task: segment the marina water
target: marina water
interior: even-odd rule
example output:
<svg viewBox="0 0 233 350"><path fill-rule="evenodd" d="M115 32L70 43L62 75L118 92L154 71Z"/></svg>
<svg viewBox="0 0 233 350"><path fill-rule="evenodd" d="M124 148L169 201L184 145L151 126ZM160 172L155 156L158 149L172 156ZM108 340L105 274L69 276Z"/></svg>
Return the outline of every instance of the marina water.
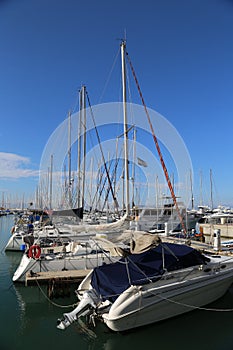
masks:
<svg viewBox="0 0 233 350"><path fill-rule="evenodd" d="M122 350L131 348L135 350L150 349L177 350L185 349L192 350L233 350L233 285L222 298L207 306L213 311L196 310L172 319L122 334L112 332L103 324L99 324L90 330L81 328L76 322L65 331L57 330L56 321L65 312L71 311L77 300L72 288L69 296L48 300L45 286L26 286L19 284L13 284L12 279L13 274L22 256L21 252L5 252L4 248L11 234L10 230L14 223L14 217L10 215L0 217L0 294L1 298L0 307L0 350L20 350L28 348L35 350L47 349L66 350L76 349L81 350L98 350L102 349L109 350Z"/></svg>

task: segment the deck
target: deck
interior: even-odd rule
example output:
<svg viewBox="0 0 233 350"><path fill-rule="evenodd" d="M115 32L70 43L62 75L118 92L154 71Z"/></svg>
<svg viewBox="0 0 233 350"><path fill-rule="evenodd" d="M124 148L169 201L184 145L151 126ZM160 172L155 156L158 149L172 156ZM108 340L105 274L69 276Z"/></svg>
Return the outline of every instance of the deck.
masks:
<svg viewBox="0 0 233 350"><path fill-rule="evenodd" d="M56 280L62 282L62 281L68 283L80 283L86 276L91 270L86 269L84 270L73 270L55 271L51 271L35 273L32 277L29 271L26 275L25 284L26 286L36 284L46 283L52 280Z"/></svg>

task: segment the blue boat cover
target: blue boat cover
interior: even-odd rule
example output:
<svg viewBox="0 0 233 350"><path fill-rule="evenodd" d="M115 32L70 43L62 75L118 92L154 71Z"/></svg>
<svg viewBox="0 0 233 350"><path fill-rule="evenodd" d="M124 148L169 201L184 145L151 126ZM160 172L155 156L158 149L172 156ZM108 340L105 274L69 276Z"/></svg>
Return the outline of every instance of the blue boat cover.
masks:
<svg viewBox="0 0 233 350"><path fill-rule="evenodd" d="M91 285L104 300L109 300L113 302L116 300L119 295L131 285L142 285L160 279L165 270L170 271L176 270L202 264L205 264L208 259L198 251L186 245L167 243L161 243L155 248L139 254L131 254L125 258L121 258L118 262L107 264L94 268L92 275Z"/></svg>

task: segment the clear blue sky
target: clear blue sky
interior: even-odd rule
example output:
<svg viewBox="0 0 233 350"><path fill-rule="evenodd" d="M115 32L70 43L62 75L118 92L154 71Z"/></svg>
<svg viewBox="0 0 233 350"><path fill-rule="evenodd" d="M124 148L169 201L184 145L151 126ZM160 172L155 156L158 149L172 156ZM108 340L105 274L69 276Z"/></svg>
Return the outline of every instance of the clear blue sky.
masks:
<svg viewBox="0 0 233 350"><path fill-rule="evenodd" d="M0 194L12 198L24 195L29 196L33 194L38 180L37 176L42 152L50 135L65 118L75 103L78 90L83 83L88 87L92 103L119 101L114 91L105 91L105 85L119 45L118 39L123 37L126 30L127 49L133 62L147 106L155 110L165 117L176 129L184 140L192 161L194 173L194 192L197 205L199 200L200 172L202 173L204 203L209 204L210 196L209 173L212 168L215 205L222 204L233 205L233 167L232 163L233 129L233 44L232 40L233 28L233 0L148 0L137 2L126 0L113 1L109 0L90 1L64 0L0 0L0 109L1 117L0 140Z"/></svg>

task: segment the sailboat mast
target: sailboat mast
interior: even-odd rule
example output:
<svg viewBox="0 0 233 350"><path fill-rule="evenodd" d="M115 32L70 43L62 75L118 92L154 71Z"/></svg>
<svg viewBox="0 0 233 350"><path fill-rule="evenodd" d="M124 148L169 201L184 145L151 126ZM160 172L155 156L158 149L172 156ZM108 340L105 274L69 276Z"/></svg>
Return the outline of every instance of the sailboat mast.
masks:
<svg viewBox="0 0 233 350"><path fill-rule="evenodd" d="M86 163L86 86L82 86L82 104L83 110L82 108L83 114L83 167L82 186L82 208L84 208L84 204L85 186L85 181Z"/></svg>
<svg viewBox="0 0 233 350"><path fill-rule="evenodd" d="M81 136L82 118L82 95L81 91L83 90L80 90L79 93L79 109L78 118L79 116L78 123L78 146L77 153L78 151L77 166L77 204L79 208L81 205L81 201L80 197L81 191L80 187L81 183Z"/></svg>
<svg viewBox="0 0 233 350"><path fill-rule="evenodd" d="M203 204L202 189L202 171L200 171L200 203L201 207Z"/></svg>
<svg viewBox="0 0 233 350"><path fill-rule="evenodd" d="M185 234L186 234L186 229L183 220L176 198L172 184L170 180L166 166L159 146L158 140L154 132L154 131L150 118L141 90L131 61L129 58L128 53L126 53L132 71L141 99L149 124L154 141L160 160L164 173L169 189L173 199L173 202L176 208L181 224Z"/></svg>
<svg viewBox="0 0 233 350"><path fill-rule="evenodd" d="M136 156L136 128L134 128L133 146L133 159L132 176L132 186L133 184L132 189L132 207L136 206L135 205L135 192L134 194L135 190L135 172Z"/></svg>
<svg viewBox="0 0 233 350"><path fill-rule="evenodd" d="M53 172L53 155L51 155L51 159L50 172L50 204L49 206L51 210L52 208L52 190L53 182L52 178Z"/></svg>
<svg viewBox="0 0 233 350"><path fill-rule="evenodd" d="M211 199L210 197L211 203L211 210L213 210L213 196L212 181L212 169L210 169L210 193Z"/></svg>
<svg viewBox="0 0 233 350"><path fill-rule="evenodd" d="M194 207L194 200L193 189L192 174L190 169L190 179L191 193L191 208L193 211Z"/></svg>
<svg viewBox="0 0 233 350"><path fill-rule="evenodd" d="M126 95L126 84L125 63L125 45L126 47L125 41L122 41L121 46L121 51L122 71L122 86L123 106L124 126L124 168L125 193L125 198L126 202L125 205L126 209L126 213L128 216L130 212L129 197L129 177L128 156L128 129L127 116Z"/></svg>
<svg viewBox="0 0 233 350"><path fill-rule="evenodd" d="M72 195L71 190L72 192L71 183L71 114L69 111L68 120L68 197L69 207L72 207Z"/></svg>

